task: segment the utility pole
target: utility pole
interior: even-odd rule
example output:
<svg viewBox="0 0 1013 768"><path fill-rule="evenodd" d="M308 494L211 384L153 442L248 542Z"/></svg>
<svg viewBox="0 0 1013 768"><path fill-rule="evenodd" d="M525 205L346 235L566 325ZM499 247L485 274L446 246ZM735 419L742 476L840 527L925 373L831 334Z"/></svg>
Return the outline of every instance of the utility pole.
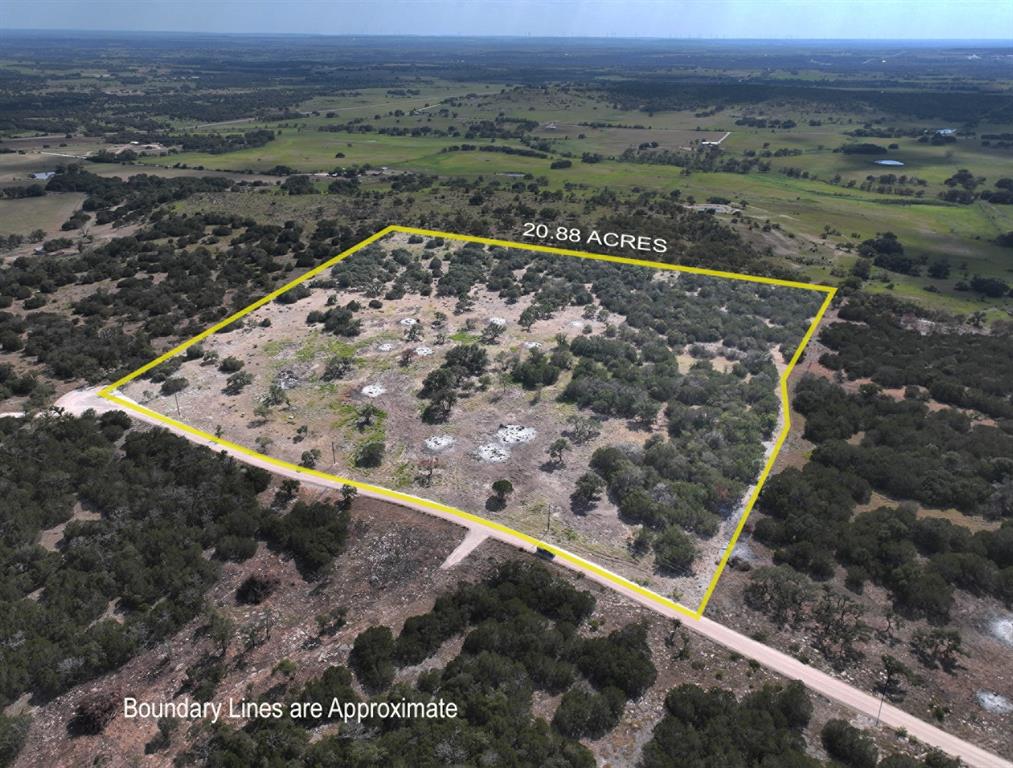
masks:
<svg viewBox="0 0 1013 768"><path fill-rule="evenodd" d="M879 724L882 711L887 691L889 680L889 673L885 672L887 678L882 685L879 705L876 718L875 725L878 726Z"/></svg>
<svg viewBox="0 0 1013 768"><path fill-rule="evenodd" d="M181 421L181 414L180 407L178 401L178 394L174 392L174 394L173 392L177 412L177 416Z"/></svg>

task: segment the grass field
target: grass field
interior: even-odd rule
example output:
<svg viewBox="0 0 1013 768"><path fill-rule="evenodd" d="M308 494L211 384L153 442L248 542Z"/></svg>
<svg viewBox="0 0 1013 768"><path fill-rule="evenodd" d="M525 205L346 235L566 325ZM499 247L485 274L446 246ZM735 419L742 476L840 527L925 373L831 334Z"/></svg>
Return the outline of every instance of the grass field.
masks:
<svg viewBox="0 0 1013 768"><path fill-rule="evenodd" d="M43 229L51 236L59 231L60 225L64 222L80 207L86 195L75 193L62 193L60 194L49 194L43 197L11 200L0 200L0 235L20 234L25 236L36 229Z"/></svg>
<svg viewBox="0 0 1013 768"><path fill-rule="evenodd" d="M764 115L760 108L729 109L700 118L690 110L649 113L619 109L601 96L580 90L507 88L496 85L430 81L404 93L374 89L317 97L300 105L298 113L278 121L246 120L202 126L196 130L231 133L266 127L277 134L266 146L223 154L183 153L140 158L158 174L206 170L264 172L281 165L309 174L362 165L476 180L525 174L548 179L548 189L563 190L575 184L594 189L681 191L684 198L702 202L715 197L745 203L744 215L800 237L796 254L782 254L812 279L830 279L854 261L848 249L880 232L893 231L913 256L948 259L954 271L946 281L895 274L870 285L959 313L982 308L982 300L954 288L957 282L977 274L1010 280L1013 253L992 243L997 235L1013 230L1013 207L978 201L970 205L945 204L937 198L946 180L962 167L985 179L983 190L1003 176L1013 177L1013 150L984 146L975 136L937 147L914 139L854 139L846 134L876 115L838 112L825 105L803 109L788 105L774 117L796 120L791 130L735 125L741 114ZM764 173L685 172L678 166L616 162L615 158L627 149L655 141L659 150L683 152L703 141L714 141L728 134L721 144L722 158L740 158L786 149L797 154L764 158L772 170ZM522 147L520 139L462 138L468 126L499 117L538 123L527 135L536 146L549 148L548 159L479 151L444 151L448 146L462 143ZM893 172L925 180L921 199L858 189L867 178ZM0 182L51 167L57 158L37 155L0 156ZM857 156L834 151L843 144L858 140L898 146L885 156ZM410 129L420 127L459 135L397 136L377 133L382 128ZM374 132L322 131L355 120L374 126ZM573 157L572 168L552 170L550 163L564 154ZM880 157L900 160L906 165L895 169L873 164ZM897 128L918 128L902 119L881 118ZM580 162L584 151L604 156L599 163ZM789 168L807 173L808 179L781 172ZM1003 131L1003 126L982 126L981 133ZM315 185L324 192L327 181Z"/></svg>

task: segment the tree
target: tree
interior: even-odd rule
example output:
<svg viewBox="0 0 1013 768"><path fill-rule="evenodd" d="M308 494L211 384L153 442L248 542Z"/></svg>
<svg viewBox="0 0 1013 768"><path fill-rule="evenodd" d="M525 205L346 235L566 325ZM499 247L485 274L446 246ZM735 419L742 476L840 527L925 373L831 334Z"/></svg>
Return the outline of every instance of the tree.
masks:
<svg viewBox="0 0 1013 768"><path fill-rule="evenodd" d="M75 735L96 735L102 732L105 728L115 717L122 699L115 691L102 691L88 696L80 702L67 726L68 731Z"/></svg>
<svg viewBox="0 0 1013 768"><path fill-rule="evenodd" d="M425 487L431 486L435 472L439 467L440 463L438 457L427 457L420 460L419 465L420 471L416 478L416 482Z"/></svg>
<svg viewBox="0 0 1013 768"><path fill-rule="evenodd" d="M513 493L514 489L512 483L506 479L501 479L493 482L492 485L492 489L497 501L501 504L505 504L507 497Z"/></svg>
<svg viewBox="0 0 1013 768"><path fill-rule="evenodd" d="M228 377L224 391L227 395L237 395L247 386L253 382L253 376L245 371L241 371L233 374Z"/></svg>
<svg viewBox="0 0 1013 768"><path fill-rule="evenodd" d="M370 403L366 403L357 409L356 418L356 429L361 432L374 425L379 417L385 414L383 411Z"/></svg>
<svg viewBox="0 0 1013 768"><path fill-rule="evenodd" d="M546 450L552 462L557 466L563 466L563 458L565 453L570 450L570 442L565 438L560 437L553 441Z"/></svg>
<svg viewBox="0 0 1013 768"><path fill-rule="evenodd" d="M868 627L863 622L864 610L861 605L846 596L825 588L810 613L810 619L814 632L815 644L825 656L838 663L843 663L857 657L857 651L854 644L866 635Z"/></svg>
<svg viewBox="0 0 1013 768"><path fill-rule="evenodd" d="M357 488L348 484L343 484L340 490L342 508L347 510L351 505L352 502L358 494Z"/></svg>
<svg viewBox="0 0 1013 768"><path fill-rule="evenodd" d="M31 720L28 716L16 716L10 717L0 714L0 766L11 766L26 740Z"/></svg>
<svg viewBox="0 0 1013 768"><path fill-rule="evenodd" d="M646 427L651 427L655 422L659 408L658 404L649 398L644 397L638 400L633 407L634 416L639 423Z"/></svg>
<svg viewBox="0 0 1013 768"><path fill-rule="evenodd" d="M236 373L244 367L244 362L232 355L221 360L218 367L219 371L228 374Z"/></svg>
<svg viewBox="0 0 1013 768"><path fill-rule="evenodd" d="M976 275L971 278L970 285L971 290L990 298L999 298L1007 294L1011 288L1003 279L992 277L984 277Z"/></svg>
<svg viewBox="0 0 1013 768"><path fill-rule="evenodd" d="M279 578L267 575L261 575L255 573L246 578L237 589L236 598L239 603L249 605L258 605L268 598L280 584Z"/></svg>
<svg viewBox="0 0 1013 768"><path fill-rule="evenodd" d="M574 492L571 495L571 501L575 508L585 510L600 498L600 495L605 486L605 482L600 476L593 472L586 472L577 479Z"/></svg>
<svg viewBox="0 0 1013 768"><path fill-rule="evenodd" d="M165 380L161 387L161 393L166 396L175 394L185 389L189 383L187 379L183 377L172 377Z"/></svg>
<svg viewBox="0 0 1013 768"><path fill-rule="evenodd" d="M356 453L355 460L355 466L370 468L380 466L384 459L386 447L385 442L379 440L375 440L366 443L360 447Z"/></svg>
<svg viewBox="0 0 1013 768"><path fill-rule="evenodd" d="M777 708L786 719L790 727L802 729L808 725L812 716L814 707L803 684L798 681L792 681L777 695Z"/></svg>
<svg viewBox="0 0 1013 768"><path fill-rule="evenodd" d="M287 503L298 495L301 485L299 481L292 478L285 478L281 483L275 497L275 501L283 505Z"/></svg>
<svg viewBox="0 0 1013 768"><path fill-rule="evenodd" d="M289 405L289 400L287 394L282 386L276 382L270 385L268 392L261 398L261 404L268 408L281 405Z"/></svg>
<svg viewBox="0 0 1013 768"><path fill-rule="evenodd" d="M301 466L311 469L314 469L321 455L320 449L313 448L302 453L300 461Z"/></svg>
<svg viewBox="0 0 1013 768"><path fill-rule="evenodd" d="M471 344L454 347L447 354L444 366L453 373L458 381L468 377L475 377L484 373L488 365L488 355L485 349L478 345Z"/></svg>
<svg viewBox="0 0 1013 768"><path fill-rule="evenodd" d="M552 721L552 726L563 735L573 739L586 738L597 739L603 736L614 728L625 706L624 693L617 688L609 687L599 693L575 687L567 691L561 699Z"/></svg>
<svg viewBox="0 0 1013 768"><path fill-rule="evenodd" d="M812 587L808 579L786 564L772 567L764 567L754 570L750 576L750 581L745 590L745 601L748 606L763 613L778 627L789 626L795 627L801 624L811 603Z"/></svg>
<svg viewBox="0 0 1013 768"><path fill-rule="evenodd" d="M850 768L876 768L878 757L878 751L873 742L858 729L843 720L833 719L826 723L821 732L821 739L824 747L831 756Z"/></svg>
<svg viewBox="0 0 1013 768"><path fill-rule="evenodd" d="M219 611L212 608L207 611L207 635L211 641L215 644L218 657L224 657L233 636L235 627L231 619Z"/></svg>
<svg viewBox="0 0 1013 768"><path fill-rule="evenodd" d="M374 626L363 631L355 639L349 657L349 665L353 670L361 683L366 689L376 691L382 690L389 686L394 676L393 656L394 652L394 640L391 630L385 626Z"/></svg>
<svg viewBox="0 0 1013 768"><path fill-rule="evenodd" d="M927 667L934 668L938 666L949 672L953 671L957 664L958 656L966 654L962 646L962 636L958 630L935 627L930 629L920 628L913 633L911 643L912 650L919 660Z"/></svg>
<svg viewBox="0 0 1013 768"><path fill-rule="evenodd" d="M627 699L638 698L654 683L657 673L651 659L651 651L647 641L646 627L640 623L627 625L610 633L607 637L596 637L585 640L577 653L576 662L579 669L592 685L604 692L610 687L619 689Z"/></svg>
<svg viewBox="0 0 1013 768"><path fill-rule="evenodd" d="M879 692L894 702L898 702L903 699L905 692L901 686L903 680L911 681L913 677L912 671L903 662L889 654L883 654L881 658L882 664L882 680L878 687Z"/></svg>
<svg viewBox="0 0 1013 768"><path fill-rule="evenodd" d="M455 391L451 389L441 389L430 395L430 403L424 410L422 416L423 420L429 423L440 423L447 420L457 399L457 395Z"/></svg>
<svg viewBox="0 0 1013 768"><path fill-rule="evenodd" d="M851 274L856 276L863 280L868 280L871 273L871 268L872 260L865 258L858 258L851 268Z"/></svg>
<svg viewBox="0 0 1013 768"><path fill-rule="evenodd" d="M305 175L294 175L287 178L281 185L281 189L285 190L290 195L300 195L315 194L316 190L310 177Z"/></svg>
<svg viewBox="0 0 1013 768"><path fill-rule="evenodd" d="M929 276L934 279L946 279L950 274L951 268L949 260L945 256L940 256L930 263L927 271Z"/></svg>
<svg viewBox="0 0 1013 768"><path fill-rule="evenodd" d="M599 422L593 418L576 414L566 419L569 426L569 435L574 444L581 445L593 439L599 435L601 430Z"/></svg>
<svg viewBox="0 0 1013 768"><path fill-rule="evenodd" d="M653 544L656 566L659 570L676 574L688 572L696 556L696 548L689 536L675 526L669 526L664 532L654 540Z"/></svg>
<svg viewBox="0 0 1013 768"><path fill-rule="evenodd" d="M270 517L264 524L264 534L273 548L291 553L305 579L317 578L331 563L336 555L343 549L347 536L349 513L338 504L324 501L309 503L299 502L295 503L287 515Z"/></svg>
<svg viewBox="0 0 1013 768"><path fill-rule="evenodd" d="M490 322L484 328L480 336L480 343L490 345L497 343L500 337L505 331L504 325L498 323Z"/></svg>
<svg viewBox="0 0 1013 768"><path fill-rule="evenodd" d="M530 305L522 311L518 321L523 330L530 332L531 328L538 319L540 314L534 305Z"/></svg>
<svg viewBox="0 0 1013 768"><path fill-rule="evenodd" d="M352 358L346 357L333 357L327 363L324 371L321 377L323 381L330 381L343 378L349 374L354 366Z"/></svg>

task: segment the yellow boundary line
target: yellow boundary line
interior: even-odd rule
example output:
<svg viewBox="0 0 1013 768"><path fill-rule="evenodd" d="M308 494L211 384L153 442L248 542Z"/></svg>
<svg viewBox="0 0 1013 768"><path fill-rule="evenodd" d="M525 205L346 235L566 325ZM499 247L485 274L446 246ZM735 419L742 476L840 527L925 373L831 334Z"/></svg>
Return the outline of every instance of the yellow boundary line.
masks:
<svg viewBox="0 0 1013 768"><path fill-rule="evenodd" d="M350 485L359 489L395 500L418 505L507 534L563 559L656 603L693 619L701 618L762 488L790 430L790 406L787 382L792 371L823 317L837 291L834 287L752 275L572 250L568 249L395 225L391 225L305 273L100 390L99 396L127 410L136 412L186 433L264 462L309 476ZM784 416L782 428L746 504L737 526L697 608L691 609L568 551L491 520L439 502L308 468L262 454L236 443L223 439L147 408L117 395L118 389L162 363L271 301L297 285L320 274L354 253L394 232L447 239L631 265L823 292L826 296L780 378L780 392Z"/></svg>

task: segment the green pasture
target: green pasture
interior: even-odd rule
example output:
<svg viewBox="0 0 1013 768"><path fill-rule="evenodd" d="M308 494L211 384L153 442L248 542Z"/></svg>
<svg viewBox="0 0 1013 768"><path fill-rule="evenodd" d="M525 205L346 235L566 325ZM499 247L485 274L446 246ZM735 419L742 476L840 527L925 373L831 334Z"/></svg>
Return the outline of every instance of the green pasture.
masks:
<svg viewBox="0 0 1013 768"><path fill-rule="evenodd" d="M77 193L48 194L42 197L5 200L0 200L0 235L20 234L26 235L36 229L43 229L51 236L58 236L60 226L82 205L85 195ZM77 232L70 232L70 237L76 236Z"/></svg>

